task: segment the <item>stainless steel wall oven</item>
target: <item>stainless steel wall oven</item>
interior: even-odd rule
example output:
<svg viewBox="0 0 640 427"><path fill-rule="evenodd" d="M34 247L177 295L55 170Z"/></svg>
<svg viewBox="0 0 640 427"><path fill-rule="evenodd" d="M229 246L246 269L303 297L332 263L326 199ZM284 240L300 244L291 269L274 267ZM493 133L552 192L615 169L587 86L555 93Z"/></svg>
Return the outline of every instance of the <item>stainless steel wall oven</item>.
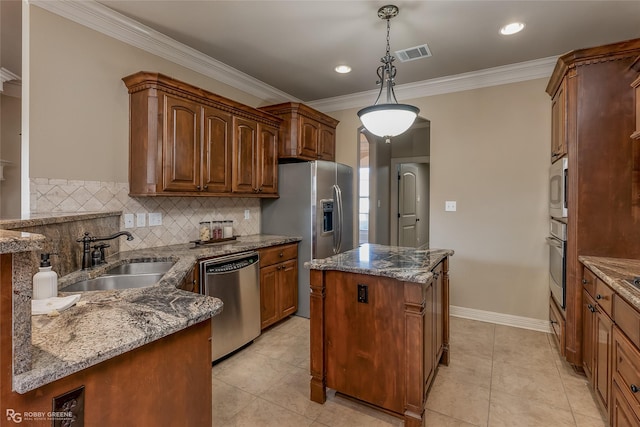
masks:
<svg viewBox="0 0 640 427"><path fill-rule="evenodd" d="M547 237L547 242L549 246L549 282L551 294L558 305L564 310L566 303L566 253L567 227L565 223L551 218L550 225L550 236Z"/></svg>

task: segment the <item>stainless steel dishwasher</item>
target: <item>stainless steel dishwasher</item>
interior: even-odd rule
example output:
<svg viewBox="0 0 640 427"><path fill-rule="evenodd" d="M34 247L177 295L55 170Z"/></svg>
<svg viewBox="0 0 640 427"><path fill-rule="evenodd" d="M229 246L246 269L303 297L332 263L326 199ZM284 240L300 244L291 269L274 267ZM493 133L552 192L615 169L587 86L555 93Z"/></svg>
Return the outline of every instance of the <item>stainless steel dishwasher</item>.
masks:
<svg viewBox="0 0 640 427"><path fill-rule="evenodd" d="M261 333L260 314L259 255L256 251L238 254L202 261L200 263L201 290L203 294L219 298L224 302L223 310L220 314L212 318L212 363L254 340Z"/></svg>

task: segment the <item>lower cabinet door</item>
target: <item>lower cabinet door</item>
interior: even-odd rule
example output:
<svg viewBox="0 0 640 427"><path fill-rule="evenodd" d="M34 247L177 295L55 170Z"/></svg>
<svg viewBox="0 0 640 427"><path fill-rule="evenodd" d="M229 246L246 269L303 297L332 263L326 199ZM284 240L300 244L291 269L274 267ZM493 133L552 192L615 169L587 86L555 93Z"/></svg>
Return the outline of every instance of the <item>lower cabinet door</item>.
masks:
<svg viewBox="0 0 640 427"><path fill-rule="evenodd" d="M278 276L278 264L269 266L260 269L260 290L261 312L261 328L264 328L274 323L278 320L278 302L277 298Z"/></svg>
<svg viewBox="0 0 640 427"><path fill-rule="evenodd" d="M637 418L615 380L614 380L612 385L611 418L611 427L636 427L640 425L640 419Z"/></svg>
<svg viewBox="0 0 640 427"><path fill-rule="evenodd" d="M610 387L612 375L611 370L611 350L613 345L612 340L612 322L606 314L598 311L595 318L595 364L594 383L596 394L603 408L608 410L610 398Z"/></svg>
<svg viewBox="0 0 640 427"><path fill-rule="evenodd" d="M281 317L283 318L297 312L298 298L297 275L298 269L297 260L290 260L280 264L279 277L279 301L281 312Z"/></svg>

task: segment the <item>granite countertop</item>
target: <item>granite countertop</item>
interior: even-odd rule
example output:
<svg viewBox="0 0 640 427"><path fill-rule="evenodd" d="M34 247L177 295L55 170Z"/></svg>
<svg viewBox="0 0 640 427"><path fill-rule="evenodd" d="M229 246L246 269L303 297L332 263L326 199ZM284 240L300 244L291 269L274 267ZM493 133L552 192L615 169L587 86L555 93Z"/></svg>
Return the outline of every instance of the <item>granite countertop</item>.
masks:
<svg viewBox="0 0 640 427"><path fill-rule="evenodd" d="M162 278L158 284L144 288L104 291L82 292L79 303L54 317L44 315L32 316L32 346L31 369L14 377L14 389L20 393L24 393L176 332L214 316L223 310L223 302L216 298L181 290L177 287L200 259L247 251L270 246L300 241L298 237L256 235L239 237L235 241L195 247L191 244L175 245L122 252L108 258L108 264L90 270L74 272L59 279L59 292L65 296L64 287L79 280L100 276L105 270L124 263L143 260L175 261L174 265Z"/></svg>
<svg viewBox="0 0 640 427"><path fill-rule="evenodd" d="M640 311L640 290L624 279L634 280L633 278L640 275L640 260L630 259L599 257L589 256L579 256L578 259L594 273L599 278L607 284L623 298Z"/></svg>
<svg viewBox="0 0 640 427"><path fill-rule="evenodd" d="M0 253L12 253L30 251L41 249L42 245L46 239L43 235L25 232L12 231L0 229Z"/></svg>
<svg viewBox="0 0 640 427"><path fill-rule="evenodd" d="M307 268L318 270L332 270L388 277L403 281L422 283L428 282L432 276L431 270L443 259L454 254L454 250L444 249L429 249L388 246L375 244L365 244L359 247L343 253L335 255L325 259L314 259L304 264Z"/></svg>

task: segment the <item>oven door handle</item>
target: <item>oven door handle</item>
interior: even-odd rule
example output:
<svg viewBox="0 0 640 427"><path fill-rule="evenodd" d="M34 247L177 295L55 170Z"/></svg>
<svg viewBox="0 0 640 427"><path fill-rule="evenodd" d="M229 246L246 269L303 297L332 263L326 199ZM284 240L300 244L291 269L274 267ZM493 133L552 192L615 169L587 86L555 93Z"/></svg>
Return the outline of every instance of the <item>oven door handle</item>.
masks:
<svg viewBox="0 0 640 427"><path fill-rule="evenodd" d="M562 248L562 242L559 240L555 238L551 237L547 237L546 239L548 244L551 246L557 247L558 248Z"/></svg>

